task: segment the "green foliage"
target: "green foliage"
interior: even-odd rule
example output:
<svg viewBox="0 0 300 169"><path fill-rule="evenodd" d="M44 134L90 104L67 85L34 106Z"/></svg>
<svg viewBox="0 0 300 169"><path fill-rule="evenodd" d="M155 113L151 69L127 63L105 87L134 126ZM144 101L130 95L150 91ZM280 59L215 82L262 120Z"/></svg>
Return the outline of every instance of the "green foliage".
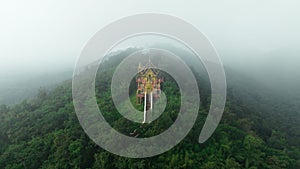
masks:
<svg viewBox="0 0 300 169"><path fill-rule="evenodd" d="M222 121L213 136L204 144L199 144L197 140L209 108L210 98L206 91L210 91L208 83L203 83L202 77L195 76L200 84L201 101L203 100L196 123L186 138L174 148L163 154L151 158L139 159L131 159L114 155L102 149L93 143L86 135L80 126L73 108L70 81L52 91L40 90L36 98L32 100L26 100L14 106L9 107L5 105L0 105L0 168L6 169L31 168L58 168L67 169L72 168L115 169L134 168L141 169L145 168L154 169L160 168L167 169L240 169L244 168L251 169L258 168L275 169L283 168L296 169L300 168L300 152L299 148L300 138L299 131L295 125L300 119L292 112L300 110L286 106L279 106L279 110L286 113L282 115L273 108L277 103L276 99L268 98L266 103L270 106L259 106L260 102L256 101L248 91L234 91L229 88L228 99ZM101 77L99 74L96 83L96 90L97 102L107 121L117 130L127 135L140 125L129 121L121 116L114 107L110 94L110 78L115 68L114 64L108 62L105 69L101 70ZM165 73L166 81L163 85L163 89L166 94L168 101L165 112L156 120L141 130L141 137L149 137L160 133L172 125L177 116L180 105L180 94L176 83ZM118 62L123 58L120 56L112 62ZM134 98L132 94L130 102L134 103ZM260 101L265 97L260 96ZM287 123L288 119L293 124Z"/></svg>

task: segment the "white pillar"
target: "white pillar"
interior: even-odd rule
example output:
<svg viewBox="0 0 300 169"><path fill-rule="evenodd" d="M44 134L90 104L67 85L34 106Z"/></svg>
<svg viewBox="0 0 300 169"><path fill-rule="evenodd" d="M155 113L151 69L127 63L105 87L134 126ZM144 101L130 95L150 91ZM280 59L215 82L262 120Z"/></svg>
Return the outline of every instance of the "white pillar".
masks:
<svg viewBox="0 0 300 169"><path fill-rule="evenodd" d="M151 92L150 98L151 96L150 100L151 98L151 103L150 101L151 105L150 109L152 110L153 106L152 102L153 104L153 92Z"/></svg>
<svg viewBox="0 0 300 169"><path fill-rule="evenodd" d="M146 106L147 102L147 95L145 92L144 101L144 119L143 123L146 123L147 113L146 107L147 105Z"/></svg>
<svg viewBox="0 0 300 169"><path fill-rule="evenodd" d="M153 90L150 95L150 101L151 99L150 104L151 104L150 107L150 114L151 112L149 123L150 123L152 119L152 115L153 103Z"/></svg>

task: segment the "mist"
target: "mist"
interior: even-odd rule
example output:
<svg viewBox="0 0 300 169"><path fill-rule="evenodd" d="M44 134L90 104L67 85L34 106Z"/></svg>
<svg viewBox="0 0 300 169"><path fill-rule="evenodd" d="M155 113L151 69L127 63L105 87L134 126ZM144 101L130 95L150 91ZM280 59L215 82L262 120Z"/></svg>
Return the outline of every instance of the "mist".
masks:
<svg viewBox="0 0 300 169"><path fill-rule="evenodd" d="M142 2L136 0L128 1L63 1L36 1L32 0L21 2L23 1L1 1L0 6L0 18L1 22L0 33L0 82L3 88L27 77L38 77L47 74L71 71L83 47L94 34L104 26L122 17L145 12L164 13L179 17L193 24L208 37L217 50L224 65L229 67L238 72L246 74L266 85L284 92L292 93L299 90L300 82L300 59L299 55L300 33L300 10L300 2L295 0L282 1L266 0L261 1L253 0L231 0L222 2L218 1L188 1L175 1L167 0L162 2L157 0Z"/></svg>

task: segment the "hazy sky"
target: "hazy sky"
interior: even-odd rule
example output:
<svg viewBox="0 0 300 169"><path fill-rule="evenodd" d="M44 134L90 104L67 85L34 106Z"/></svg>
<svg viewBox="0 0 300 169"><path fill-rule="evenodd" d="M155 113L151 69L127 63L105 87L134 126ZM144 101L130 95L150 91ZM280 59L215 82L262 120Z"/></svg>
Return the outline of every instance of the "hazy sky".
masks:
<svg viewBox="0 0 300 169"><path fill-rule="evenodd" d="M233 63L236 65L250 65L254 66L268 63L270 58L270 63L285 63L286 65L300 63L299 55L300 33L300 4L299 0L230 0L223 1L217 0L204 1L194 0L185 1L187 0L122 0L107 0L103 1L99 0L84 0L80 1L74 0L65 1L57 0L27 0L25 1L5 0L0 1L0 77L12 73L20 74L30 72L42 72L52 70L58 70L69 69L73 67L83 47L89 39L91 37L104 26L122 17L134 14L148 12L156 12L169 14L177 16L193 24L200 30L205 33L215 46L219 53L222 60L226 63Z"/></svg>

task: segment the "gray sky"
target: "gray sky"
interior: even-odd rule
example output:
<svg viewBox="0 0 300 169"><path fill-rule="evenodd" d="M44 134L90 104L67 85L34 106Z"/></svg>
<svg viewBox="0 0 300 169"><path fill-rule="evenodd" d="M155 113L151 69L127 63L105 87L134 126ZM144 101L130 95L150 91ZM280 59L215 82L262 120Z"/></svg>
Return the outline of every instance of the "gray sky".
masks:
<svg viewBox="0 0 300 169"><path fill-rule="evenodd" d="M37 72L57 71L72 68L84 45L94 33L106 25L122 17L145 12L156 12L169 14L180 17L191 23L208 36L218 51L224 63L242 67L246 66L250 69L254 66L283 61L288 68L294 71L295 67L289 68L290 64L300 64L299 50L300 38L300 4L299 0L228 0L224 1L214 0L206 1L192 0L188 1L178 0L153 0L149 1L133 0L122 1L110 0L103 1L95 0L84 1L72 0L67 1L51 0L40 1L36 0L17 1L13 0L1 0L0 5L0 78L10 74L17 74Z"/></svg>

